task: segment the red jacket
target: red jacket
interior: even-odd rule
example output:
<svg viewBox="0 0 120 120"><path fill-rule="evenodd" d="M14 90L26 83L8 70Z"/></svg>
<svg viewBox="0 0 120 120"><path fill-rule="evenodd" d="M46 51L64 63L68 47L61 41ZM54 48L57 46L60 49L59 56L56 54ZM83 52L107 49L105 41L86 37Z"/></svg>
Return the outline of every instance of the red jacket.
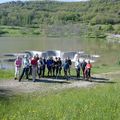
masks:
<svg viewBox="0 0 120 120"><path fill-rule="evenodd" d="M37 59L34 59L34 57L31 61L31 65L37 65Z"/></svg>
<svg viewBox="0 0 120 120"><path fill-rule="evenodd" d="M93 66L89 63L87 63L86 67L87 69L91 69L92 67Z"/></svg>

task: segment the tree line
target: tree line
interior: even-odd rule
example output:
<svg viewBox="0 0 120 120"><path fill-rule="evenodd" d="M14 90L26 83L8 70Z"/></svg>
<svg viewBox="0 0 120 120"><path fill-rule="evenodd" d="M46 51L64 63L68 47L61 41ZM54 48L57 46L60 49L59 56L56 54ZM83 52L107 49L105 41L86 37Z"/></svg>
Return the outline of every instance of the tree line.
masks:
<svg viewBox="0 0 120 120"><path fill-rule="evenodd" d="M37 27L41 24L50 24L48 25L59 23L65 24L72 23L88 23L92 25L101 24L109 24L113 25L118 24L120 23L120 1L118 0L92 0L85 2L75 2L71 3L63 2L58 2L52 1L46 0L48 1L31 1L27 2L17 1L16 2L14 1L6 3L0 4L0 25L17 26L24 26Z"/></svg>

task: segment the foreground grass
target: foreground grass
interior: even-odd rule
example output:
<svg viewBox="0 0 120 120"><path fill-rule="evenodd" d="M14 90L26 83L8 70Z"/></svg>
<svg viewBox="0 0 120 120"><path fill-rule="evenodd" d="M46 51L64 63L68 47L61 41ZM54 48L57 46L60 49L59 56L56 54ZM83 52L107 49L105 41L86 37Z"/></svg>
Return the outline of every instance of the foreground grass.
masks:
<svg viewBox="0 0 120 120"><path fill-rule="evenodd" d="M119 111L120 113L120 102L119 104L120 96L119 92L120 90L120 82L119 80L112 82L115 84L106 84L102 86L98 86L93 88L79 89L72 89L66 90L59 92L56 91L42 94L37 93L26 95L22 95L10 97L6 96L0 98L0 119L3 120L114 120L119 120L120 116Z"/></svg>
<svg viewBox="0 0 120 120"><path fill-rule="evenodd" d="M115 76L115 78L112 82L99 86L95 86L91 88L76 88L67 90L59 91L53 91L42 93L35 93L12 96L9 96L11 91L1 90L0 91L4 91L5 94L0 94L0 120L119 120L120 116L120 101L119 103L120 97L120 93L119 95L120 87L120 81L119 76ZM96 73L99 72L101 67L97 70L98 66L95 71ZM117 67L111 67L112 71L113 70ZM102 72L105 72L104 68Z"/></svg>

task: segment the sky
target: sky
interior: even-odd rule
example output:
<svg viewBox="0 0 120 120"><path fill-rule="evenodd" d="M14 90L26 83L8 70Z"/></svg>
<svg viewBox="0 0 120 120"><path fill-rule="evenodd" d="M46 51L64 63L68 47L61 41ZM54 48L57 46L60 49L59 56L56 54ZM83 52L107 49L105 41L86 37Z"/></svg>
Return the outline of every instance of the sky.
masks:
<svg viewBox="0 0 120 120"><path fill-rule="evenodd" d="M84 1L89 1L87 0L57 0L55 1L60 1L71 2ZM19 0L0 0L0 3L3 3L11 1L21 1ZM20 0L23 1L31 1L29 0ZM30 0L33 1L37 1L35 0ZM43 1L45 0L41 0ZM40 0L38 0L38 1L39 1Z"/></svg>

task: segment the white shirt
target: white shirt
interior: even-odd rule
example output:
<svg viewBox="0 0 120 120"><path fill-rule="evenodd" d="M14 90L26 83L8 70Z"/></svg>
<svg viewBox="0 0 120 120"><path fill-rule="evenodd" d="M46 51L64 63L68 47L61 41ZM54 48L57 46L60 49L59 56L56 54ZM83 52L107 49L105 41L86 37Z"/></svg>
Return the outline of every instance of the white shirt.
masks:
<svg viewBox="0 0 120 120"><path fill-rule="evenodd" d="M75 68L80 68L81 64L80 61L76 60L78 61L75 61Z"/></svg>

